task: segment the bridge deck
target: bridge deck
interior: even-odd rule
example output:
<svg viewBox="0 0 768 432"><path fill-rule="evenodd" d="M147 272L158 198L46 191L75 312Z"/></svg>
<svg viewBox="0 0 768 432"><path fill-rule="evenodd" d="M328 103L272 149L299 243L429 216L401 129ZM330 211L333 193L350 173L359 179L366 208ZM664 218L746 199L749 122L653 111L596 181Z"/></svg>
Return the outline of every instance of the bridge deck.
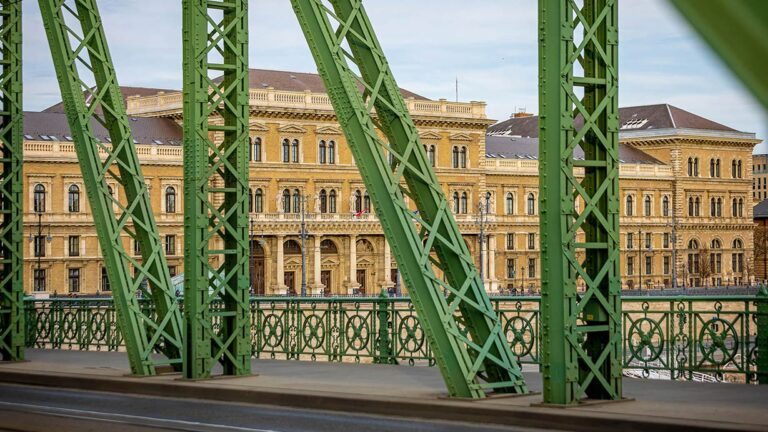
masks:
<svg viewBox="0 0 768 432"><path fill-rule="evenodd" d="M446 400L444 384L436 368L360 364L259 360L253 360L254 376L192 382L180 380L178 374L144 378L126 377L130 369L124 353L28 350L29 362L0 364L0 381L52 386L176 397L265 404L361 413L466 421L573 430L672 430L679 428L706 430L768 430L768 386L639 380L628 378L624 380L625 395L635 401L588 405L565 409L531 406L541 401L541 395L489 399L481 401ZM526 371L526 379L532 391L541 391L541 377L536 371Z"/></svg>

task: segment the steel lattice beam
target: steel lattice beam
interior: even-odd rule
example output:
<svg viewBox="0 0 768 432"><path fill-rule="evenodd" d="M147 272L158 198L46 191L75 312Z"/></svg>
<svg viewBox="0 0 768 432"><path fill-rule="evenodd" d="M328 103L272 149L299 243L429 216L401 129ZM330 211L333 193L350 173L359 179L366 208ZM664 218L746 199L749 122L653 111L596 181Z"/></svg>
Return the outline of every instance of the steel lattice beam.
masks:
<svg viewBox="0 0 768 432"><path fill-rule="evenodd" d="M418 133L360 0L291 0L294 8L356 162L409 290L416 310L451 396L479 398L492 391L499 393L526 393L527 389L518 364L510 349L446 199L420 142ZM419 211L414 212L404 200L409 197ZM447 282L438 277L435 267L445 272ZM378 136L377 128L387 136L388 144ZM387 162L387 152L392 156L392 165Z"/></svg>
<svg viewBox="0 0 768 432"><path fill-rule="evenodd" d="M544 402L556 404L572 404L584 399L620 399L622 395L621 380L621 322L619 252L618 53L617 0L540 0L540 207L542 268L547 269L542 279L542 339ZM580 146L585 155L583 160L574 160L574 150ZM583 279L586 289L582 294L576 292L578 278ZM575 206L578 199L583 205Z"/></svg>
<svg viewBox="0 0 768 432"><path fill-rule="evenodd" d="M0 360L17 361L24 359L23 251L22 247L23 225L22 170L23 134L21 33L21 2L17 0L1 0L0 5L0 85L0 163L2 167L0 174L0 254L0 335Z"/></svg>
<svg viewBox="0 0 768 432"><path fill-rule="evenodd" d="M158 365L181 366L182 330L182 316L172 288L168 267L163 252L148 193L141 170L125 108L95 0L39 0L41 10L61 91L64 104L101 248L133 374L152 375ZM126 251L124 240L125 235L140 244L141 262ZM108 129L111 142L103 142L93 134L96 123ZM107 183L112 182L126 194L122 203ZM139 302L138 296L152 298L153 308ZM156 350L166 355L163 359L152 357Z"/></svg>
<svg viewBox="0 0 768 432"><path fill-rule="evenodd" d="M241 375L250 373L250 341L248 207L248 135L249 131L248 44L248 0L217 1L207 0L183 0L184 85L184 180L185 212L185 310L186 325L185 378L196 379L209 377L216 362L222 363L224 375ZM211 74L222 74L224 78L214 79Z"/></svg>
<svg viewBox="0 0 768 432"><path fill-rule="evenodd" d="M768 69L768 20L768 3L764 0L706 0L670 0L699 33L703 38L754 94L767 110L768 108L768 81L765 76Z"/></svg>

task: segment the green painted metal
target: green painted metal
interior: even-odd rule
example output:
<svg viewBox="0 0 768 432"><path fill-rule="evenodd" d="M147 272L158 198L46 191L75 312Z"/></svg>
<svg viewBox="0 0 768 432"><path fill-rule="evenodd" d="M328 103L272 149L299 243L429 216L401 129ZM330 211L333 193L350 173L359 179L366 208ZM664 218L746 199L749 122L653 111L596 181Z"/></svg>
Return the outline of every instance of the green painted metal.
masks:
<svg viewBox="0 0 768 432"><path fill-rule="evenodd" d="M248 0L217 1L207 0L183 0L184 85L184 108L185 290L186 345L184 359L184 376L190 379L208 378L216 362L221 363L225 376L250 374L249 306L248 175L249 92L248 83ZM217 79L211 74L223 74L223 78Z"/></svg>
<svg viewBox="0 0 768 432"><path fill-rule="evenodd" d="M518 364L505 342L501 326L488 298L463 238L452 215L441 186L434 173L419 140L419 136L366 13L360 0L292 0L293 6L367 189L412 298L413 303L451 396L481 398L488 392L505 393L526 393L527 389ZM414 212L404 200L407 196L419 212ZM446 282L436 274L436 268L444 271ZM386 135L388 143L378 136L378 129ZM392 164L388 163L387 153L392 157Z"/></svg>
<svg viewBox="0 0 768 432"><path fill-rule="evenodd" d="M762 285L757 295L757 317L756 321L757 329L756 347L757 351L757 356L749 355L750 359L756 357L755 361L757 366L757 374L756 378L760 385L768 385L768 355L762 354L759 353L768 353L768 288Z"/></svg>
<svg viewBox="0 0 768 432"><path fill-rule="evenodd" d="M23 131L22 86L22 61L21 2L14 0L1 0L0 5L0 77L0 163L2 167L0 174L0 253L0 344L0 360L11 361L19 361L24 359L24 342L25 328L23 308L23 201L22 193Z"/></svg>
<svg viewBox="0 0 768 432"><path fill-rule="evenodd" d="M164 256L147 189L144 181L120 90L110 55L96 0L40 0L39 3L77 155L80 165L106 269L125 341L132 372L138 375L153 375L156 367L163 365L181 366L182 330L182 316L172 288L168 267ZM125 246L126 237L140 244L141 261L127 252ZM109 133L109 142L104 142L94 134L96 124L103 126ZM154 312L150 313L138 301L139 296L153 299ZM125 202L119 201L119 190L125 194ZM166 358L158 358L152 354L158 350ZM110 192L110 183L118 188Z"/></svg>
<svg viewBox="0 0 768 432"><path fill-rule="evenodd" d="M768 67L768 9L768 3L764 0L706 0L670 0L694 28L753 93L758 100L768 109L768 82L765 78Z"/></svg>
<svg viewBox="0 0 768 432"><path fill-rule="evenodd" d="M623 301L622 326L624 338L623 367L626 374L637 377L659 374L677 380L730 381L753 384L765 370L757 353L768 339L768 330L762 323L767 320L765 296L741 295L711 296L625 297ZM370 297L340 298L254 297L250 299L251 317L250 338L253 357L264 359L339 362L394 362L404 365L434 366L435 357L413 305L409 298ZM29 327L27 346L48 349L106 351L122 351L124 344L118 325L113 301L106 299L64 299L26 301ZM521 364L541 365L541 357L539 297L494 297L491 303L500 319L510 349Z"/></svg>
<svg viewBox="0 0 768 432"><path fill-rule="evenodd" d="M544 402L554 404L574 404L583 399L618 399L622 398L621 377L621 357L622 349L619 250L618 67L618 2L614 0L540 0L540 211L542 268L548 269L542 279L542 330ZM574 151L579 146L584 152L584 160L575 160ZM586 289L581 294L576 291L577 279L583 280ZM579 212L575 202L580 199L583 203Z"/></svg>

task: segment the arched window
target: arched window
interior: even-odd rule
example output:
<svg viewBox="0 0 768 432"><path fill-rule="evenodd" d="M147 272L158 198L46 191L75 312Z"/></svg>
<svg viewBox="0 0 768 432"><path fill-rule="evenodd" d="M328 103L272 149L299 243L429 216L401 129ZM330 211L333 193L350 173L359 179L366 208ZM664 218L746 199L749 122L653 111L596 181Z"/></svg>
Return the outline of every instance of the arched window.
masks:
<svg viewBox="0 0 768 432"><path fill-rule="evenodd" d="M710 162L710 177L715 177L715 159L711 159Z"/></svg>
<svg viewBox="0 0 768 432"><path fill-rule="evenodd" d="M743 214L744 202L742 198L739 198L738 201L738 217L743 217Z"/></svg>
<svg viewBox="0 0 768 432"><path fill-rule="evenodd" d="M663 216L667 217L668 215L669 217L670 209L670 201L668 196L664 196L662 199L662 206Z"/></svg>
<svg viewBox="0 0 768 432"><path fill-rule="evenodd" d="M536 206L535 197L533 193L529 193L527 200L527 214L530 215L535 215L535 210Z"/></svg>
<svg viewBox="0 0 768 432"><path fill-rule="evenodd" d="M694 216L694 204L693 197L689 197L688 202L688 216Z"/></svg>
<svg viewBox="0 0 768 432"><path fill-rule="evenodd" d="M626 198L626 206L625 204L626 210L626 215L629 216L633 216L634 214L634 199L632 195L628 195Z"/></svg>
<svg viewBox="0 0 768 432"><path fill-rule="evenodd" d="M326 143L324 140L320 140L319 144L318 155L318 162L321 164L325 164L327 160L327 148Z"/></svg>
<svg viewBox="0 0 768 432"><path fill-rule="evenodd" d="M370 213L371 211L371 200L368 192L367 191L364 193L363 204L363 208L366 213Z"/></svg>
<svg viewBox="0 0 768 432"><path fill-rule="evenodd" d="M721 176L721 161L720 159L716 159L715 164L715 176L718 178L722 177Z"/></svg>
<svg viewBox="0 0 768 432"><path fill-rule="evenodd" d="M743 244L740 239L735 239L732 245L733 249L732 258L732 270L735 272L744 272L744 259Z"/></svg>
<svg viewBox="0 0 768 432"><path fill-rule="evenodd" d="M337 201L337 195L335 190L331 190L329 194L328 211L330 213L336 214L337 210L337 205L336 207Z"/></svg>
<svg viewBox="0 0 768 432"><path fill-rule="evenodd" d="M256 213L263 213L263 191L261 188L257 188L254 194L253 212Z"/></svg>
<svg viewBox="0 0 768 432"><path fill-rule="evenodd" d="M262 142L261 138L257 137L253 138L252 139L252 147L251 145L252 151L252 160L258 162L262 161Z"/></svg>
<svg viewBox="0 0 768 432"><path fill-rule="evenodd" d="M294 163L298 163L299 161L299 140L295 138L292 142L291 148L292 162Z"/></svg>
<svg viewBox="0 0 768 432"><path fill-rule="evenodd" d="M711 247L712 251L710 254L710 269L711 273L718 274L722 272L722 254L720 250L722 247L720 240L714 238L711 242Z"/></svg>
<svg viewBox="0 0 768 432"><path fill-rule="evenodd" d="M467 168L467 147L462 145L460 153L460 167L463 168Z"/></svg>
<svg viewBox="0 0 768 432"><path fill-rule="evenodd" d="M332 140L328 142L328 163L331 164L335 164L335 151L336 147L335 142Z"/></svg>
<svg viewBox="0 0 768 432"><path fill-rule="evenodd" d="M176 191L174 187L168 186L165 191L165 207L166 213L176 213Z"/></svg>
<svg viewBox="0 0 768 432"><path fill-rule="evenodd" d="M319 194L319 201L320 213L327 213L328 207L328 195L326 190L322 189Z"/></svg>
<svg viewBox="0 0 768 432"><path fill-rule="evenodd" d="M461 196L461 209L460 209L462 214L467 214L468 212L468 196L467 192L463 192Z"/></svg>
<svg viewBox="0 0 768 432"><path fill-rule="evenodd" d="M693 160L693 172L695 177L698 177L699 175L699 158L697 157L696 156Z"/></svg>
<svg viewBox="0 0 768 432"><path fill-rule="evenodd" d="M361 191L359 189L354 192L354 207L356 214L362 214L363 210L362 195Z"/></svg>
<svg viewBox="0 0 768 432"><path fill-rule="evenodd" d="M740 159L737 163L737 176L738 178L742 178L742 162Z"/></svg>
<svg viewBox="0 0 768 432"><path fill-rule="evenodd" d="M693 160L690 156L688 159L688 176L691 177L693 176Z"/></svg>
<svg viewBox="0 0 768 432"><path fill-rule="evenodd" d="M71 185L68 190L68 208L69 212L75 213L80 212L80 188L76 185Z"/></svg>
<svg viewBox="0 0 768 432"><path fill-rule="evenodd" d="M35 185L33 202L34 202L35 213L41 213L45 212L45 187L39 183Z"/></svg>
<svg viewBox="0 0 768 432"><path fill-rule="evenodd" d="M711 249L721 249L722 246L720 240L716 239L713 239L711 243Z"/></svg>
<svg viewBox="0 0 768 432"><path fill-rule="evenodd" d="M699 197L695 197L694 202L694 216L698 217L701 215L700 211L701 205L701 201Z"/></svg>
<svg viewBox="0 0 768 432"><path fill-rule="evenodd" d="M453 146L452 151L452 167L455 168L459 168L459 150L457 146Z"/></svg>
<svg viewBox="0 0 768 432"><path fill-rule="evenodd" d="M302 199L300 191L298 189L294 189L293 194L293 212L296 213L301 213L302 211Z"/></svg>
<svg viewBox="0 0 768 432"><path fill-rule="evenodd" d="M716 216L718 217L722 217L722 198L717 198L717 203L716 201L717 209Z"/></svg>
<svg viewBox="0 0 768 432"><path fill-rule="evenodd" d="M651 197L649 196L645 196L644 201L644 215L647 216L651 216L651 210L652 206L651 202Z"/></svg>
<svg viewBox="0 0 768 432"><path fill-rule="evenodd" d="M253 189L251 188L249 188L249 195L248 193L249 201L249 212L253 212L254 202L254 198Z"/></svg>
<svg viewBox="0 0 768 432"><path fill-rule="evenodd" d="M514 196L511 192L506 195L506 214L509 215L513 215L514 213Z"/></svg>
<svg viewBox="0 0 768 432"><path fill-rule="evenodd" d="M715 198L711 198L710 203L710 217L715 217L716 215L716 200Z"/></svg>
<svg viewBox="0 0 768 432"><path fill-rule="evenodd" d="M454 214L459 214L460 212L460 197L458 192L454 192L453 195L453 206Z"/></svg>
<svg viewBox="0 0 768 432"><path fill-rule="evenodd" d="M284 213L291 213L291 194L289 190L285 189L282 194L283 210Z"/></svg>
<svg viewBox="0 0 768 432"><path fill-rule="evenodd" d="M286 163L290 162L290 142L287 138L282 141L282 162Z"/></svg>
<svg viewBox="0 0 768 432"><path fill-rule="evenodd" d="M700 259L699 250L699 244L697 240L693 239L689 241L688 247L689 251L688 256L688 269L689 273L694 274L699 274L699 257Z"/></svg>
<svg viewBox="0 0 768 432"><path fill-rule="evenodd" d="M428 151L428 158L431 166L435 168L436 162L436 146L434 145L430 145Z"/></svg>
<svg viewBox="0 0 768 432"><path fill-rule="evenodd" d="M737 162L736 160L732 160L732 164L731 171L732 178L737 178Z"/></svg>

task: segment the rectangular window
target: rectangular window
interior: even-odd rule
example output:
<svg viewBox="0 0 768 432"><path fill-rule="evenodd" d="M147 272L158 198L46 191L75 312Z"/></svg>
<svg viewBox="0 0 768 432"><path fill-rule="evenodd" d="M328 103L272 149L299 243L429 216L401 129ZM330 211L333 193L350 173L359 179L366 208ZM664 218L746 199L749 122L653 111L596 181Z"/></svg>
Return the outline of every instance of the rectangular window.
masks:
<svg viewBox="0 0 768 432"><path fill-rule="evenodd" d="M139 255L141 254L141 250L140 243L136 240L134 240L134 247L133 249L134 255Z"/></svg>
<svg viewBox="0 0 768 432"><path fill-rule="evenodd" d="M663 259L663 272L665 275L670 274L670 264L671 260L669 256L664 256Z"/></svg>
<svg viewBox="0 0 768 432"><path fill-rule="evenodd" d="M632 275L634 274L634 257L627 257L627 275L631 276Z"/></svg>
<svg viewBox="0 0 768 432"><path fill-rule="evenodd" d="M646 233L645 236L645 248L647 249L651 249L652 245L652 234L650 233Z"/></svg>
<svg viewBox="0 0 768 432"><path fill-rule="evenodd" d="M107 292L111 291L111 287L109 279L107 273L106 268L102 266L101 269L101 291L103 291Z"/></svg>
<svg viewBox="0 0 768 432"><path fill-rule="evenodd" d="M651 275L652 273L652 257L648 256L646 256L645 259L645 274L647 275Z"/></svg>
<svg viewBox="0 0 768 432"><path fill-rule="evenodd" d="M528 277L531 278L535 278L536 276L536 259L534 258L529 258L528 263Z"/></svg>
<svg viewBox="0 0 768 432"><path fill-rule="evenodd" d="M68 241L68 251L70 257L75 257L80 256L80 236L69 236Z"/></svg>
<svg viewBox="0 0 768 432"><path fill-rule="evenodd" d="M528 236L528 249L530 250L534 250L535 248L535 233L529 233Z"/></svg>
<svg viewBox="0 0 768 432"><path fill-rule="evenodd" d="M516 260L514 259L507 259L507 278L510 279L514 279L516 275Z"/></svg>
<svg viewBox="0 0 768 432"><path fill-rule="evenodd" d="M515 239L515 234L513 233L508 233L507 235L506 246L507 250L514 250L515 248L515 243L514 245Z"/></svg>
<svg viewBox="0 0 768 432"><path fill-rule="evenodd" d="M80 293L80 268L69 268L69 292L74 293Z"/></svg>
<svg viewBox="0 0 768 432"><path fill-rule="evenodd" d="M627 233L627 239L626 244L627 249L633 249L633 233Z"/></svg>
<svg viewBox="0 0 768 432"><path fill-rule="evenodd" d="M34 292L42 292L46 291L46 269L34 269Z"/></svg>
<svg viewBox="0 0 768 432"><path fill-rule="evenodd" d="M46 237L42 235L34 236L34 257L46 257L46 246L45 248L46 241Z"/></svg>
<svg viewBox="0 0 768 432"><path fill-rule="evenodd" d="M177 267L175 266L169 266L169 273L171 277L175 277L177 274Z"/></svg>
<svg viewBox="0 0 768 432"><path fill-rule="evenodd" d="M670 233L664 233L663 238L663 248L669 248L670 246Z"/></svg>
<svg viewBox="0 0 768 432"><path fill-rule="evenodd" d="M175 255L176 253L176 236L174 235L166 235L165 238L165 251L166 255Z"/></svg>

